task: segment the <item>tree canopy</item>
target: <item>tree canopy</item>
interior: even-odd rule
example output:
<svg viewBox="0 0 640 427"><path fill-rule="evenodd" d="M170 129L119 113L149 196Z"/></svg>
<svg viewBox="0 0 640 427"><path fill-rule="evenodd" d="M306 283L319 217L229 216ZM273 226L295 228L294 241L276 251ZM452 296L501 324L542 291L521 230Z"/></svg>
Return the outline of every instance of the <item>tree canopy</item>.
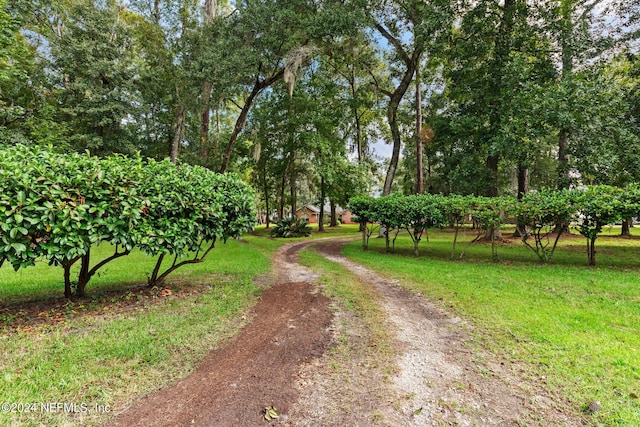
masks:
<svg viewBox="0 0 640 427"><path fill-rule="evenodd" d="M56 152L86 152L103 157L119 152L203 166L214 171L235 172L258 190L260 219L270 221L290 215L302 204L342 206L355 194L433 193L523 197L528 191L591 184L625 186L639 179L638 42L640 10L629 2L596 0L488 1L467 2L388 0L369 1L307 0L284 1L134 0L0 0L0 144L51 145Z"/></svg>

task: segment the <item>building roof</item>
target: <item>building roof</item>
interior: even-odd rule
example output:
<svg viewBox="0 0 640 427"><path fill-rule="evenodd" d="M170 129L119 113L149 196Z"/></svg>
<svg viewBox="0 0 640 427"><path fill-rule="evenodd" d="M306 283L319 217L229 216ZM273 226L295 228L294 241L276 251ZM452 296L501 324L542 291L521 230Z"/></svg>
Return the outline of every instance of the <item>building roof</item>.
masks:
<svg viewBox="0 0 640 427"><path fill-rule="evenodd" d="M311 212L315 214L319 214L320 212L320 208L314 205L306 205L298 209L299 210L306 208L310 210ZM331 209L330 204L325 204L324 209L325 214L330 213ZM341 213L342 215L343 210L341 207L336 205L336 214L340 215Z"/></svg>

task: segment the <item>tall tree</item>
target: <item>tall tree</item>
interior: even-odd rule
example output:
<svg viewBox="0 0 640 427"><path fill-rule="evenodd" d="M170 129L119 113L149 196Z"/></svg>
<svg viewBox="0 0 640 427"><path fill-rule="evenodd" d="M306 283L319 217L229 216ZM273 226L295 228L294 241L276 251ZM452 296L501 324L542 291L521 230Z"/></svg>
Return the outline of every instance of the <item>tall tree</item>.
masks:
<svg viewBox="0 0 640 427"><path fill-rule="evenodd" d="M391 64L384 82L372 75L375 84L379 91L387 97L386 115L392 138L392 153L382 191L382 196L390 194L393 182L398 166L402 144L402 140L398 120L398 109L413 79L420 60L426 48L430 37L434 37L432 33L439 30L440 26L431 27L427 25L428 19L437 16L434 12L440 6L437 2L407 1L386 1L381 3L382 8L372 13L372 26L379 34L389 47L388 58Z"/></svg>
<svg viewBox="0 0 640 427"><path fill-rule="evenodd" d="M321 66L328 68L337 83L345 85L345 90L341 91L341 98L345 104L349 106L350 115L346 118L351 122L348 131L348 137L351 142L359 164L363 164L370 156L369 140L375 135L376 129L381 122L381 117L377 109L378 99L377 93L370 83L370 72L376 73L382 65L373 48L373 42L364 31L354 36L338 41L328 48L328 52L322 59Z"/></svg>
<svg viewBox="0 0 640 427"><path fill-rule="evenodd" d="M71 5L59 12L60 23L56 31L56 36L49 39L52 56L52 66L56 79L54 90L56 99L60 106L59 117L69 124L69 142L77 150L88 150L101 154L116 152L132 153L137 147L137 131L126 122L130 112L136 109L139 93L135 85L135 74L134 59L131 54L132 39L130 29L120 16L125 8L117 6L98 7L91 3L80 2Z"/></svg>
<svg viewBox="0 0 640 427"><path fill-rule="evenodd" d="M521 0L506 0L502 5L491 1L479 1L463 15L460 27L455 30L445 71L447 87L442 96L445 100L440 113L448 123L441 122L436 130L436 139L450 143L447 171L451 181L462 180L471 181L462 192L471 192L494 196L500 193L500 171L515 164L519 174L520 192L525 190L529 159L538 148L534 144L540 140L540 131L544 129L537 106L543 99L541 87L554 76L551 64L550 46L537 27L538 17L528 4Z"/></svg>
<svg viewBox="0 0 640 427"><path fill-rule="evenodd" d="M356 30L359 23L357 10L337 0L328 0L321 2L306 0L286 1L288 2L251 0L237 3L237 11L229 21L226 53L229 55L228 61L234 64L233 73L242 77L234 86L244 92L241 102L236 104L240 110L232 132L222 155L220 171L224 172L228 170L235 144L244 126L251 109L263 92L277 82L286 78L290 93L300 72L313 56L315 50L326 41L341 34L347 34Z"/></svg>

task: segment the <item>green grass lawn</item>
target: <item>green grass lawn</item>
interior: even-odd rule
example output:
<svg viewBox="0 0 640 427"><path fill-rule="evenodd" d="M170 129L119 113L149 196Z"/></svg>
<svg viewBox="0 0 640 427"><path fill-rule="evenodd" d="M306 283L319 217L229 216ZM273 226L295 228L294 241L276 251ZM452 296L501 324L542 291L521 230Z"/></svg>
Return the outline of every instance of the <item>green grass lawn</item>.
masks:
<svg viewBox="0 0 640 427"><path fill-rule="evenodd" d="M569 397L576 411L595 399L603 403L593 418L595 425L640 425L640 263L640 239L600 238L597 243L598 268L587 268L584 239L577 237L562 240L552 265L544 265L516 240L498 247L499 263L491 262L491 248L484 243L471 246L462 260L449 261L452 232L434 231L421 245L421 258L412 257L412 245L407 236L399 237L396 254L384 255L384 240L372 238L370 252L361 251L356 226L342 226L311 237L354 236L343 252L353 259L393 277L464 316L476 326L474 339L500 356L526 364L529 374ZM218 346L243 326L243 315L261 293L251 279L269 272L271 255L281 244L308 239L269 240L263 227L240 240L218 245L204 263L185 267L169 277L167 287L198 284L200 291L111 314L108 303L101 312L71 317L64 323L52 324L25 331L19 329L0 334L0 395L3 402L59 402L107 406L113 411L120 411L139 396L150 393L190 373L208 351ZM6 266L0 269L0 306L62 297L62 269L41 265L16 272ZM89 282L87 299L69 303L70 310L114 289L144 284L154 260L135 252L110 264L104 273ZM54 413L21 414L0 412L0 425L97 425L110 415L92 412L76 414ZM343 287L345 281L329 280L329 294L360 306L367 296L362 289ZM301 260L327 270L325 277L342 277L340 272L308 253ZM105 256L111 248L103 245L92 253ZM459 251L474 233L467 231L460 242ZM11 318L0 319L0 327L10 323Z"/></svg>
<svg viewBox="0 0 640 427"><path fill-rule="evenodd" d="M30 332L19 331L0 335L0 394L2 402L60 402L109 406L111 411L120 411L137 396L156 390L191 372L206 353L237 332L243 325L242 315L259 295L259 290L251 281L254 276L270 272L270 254L280 243L247 235L244 241L231 241L216 248L202 264L186 267L169 278L167 288L178 282L208 283L202 292L183 298L167 298L156 304L110 314L106 305L104 312L97 315L77 316L62 324L48 325ZM61 270L41 265L17 273L3 268L0 274L2 285L2 301L29 300L62 296ZM89 284L87 300L72 303L88 305L97 293L120 286L145 283L145 272L154 263L139 252L113 262L105 273ZM38 412L29 414L0 413L0 425L96 425L110 415L93 412L73 414Z"/></svg>
<svg viewBox="0 0 640 427"><path fill-rule="evenodd" d="M270 273L273 252L283 244L306 239L269 239L263 237L269 232L262 228L238 241L220 242L203 263L187 266L174 272L167 280L166 287L198 285L198 292L178 298L162 298L151 304L136 305L135 294L129 308L119 311L113 308L124 300L131 301L127 294L108 293L118 289L145 286L147 273L153 268L154 260L137 251L114 261L88 284L86 298L66 304L69 313L82 312L81 308L92 308L90 314L70 316L64 323L42 325L36 328L10 329L11 315L6 313L0 321L0 403L16 403L15 409L24 413L0 411L0 425L99 425L114 413L122 410L139 397L172 383L192 372L208 351L217 347L241 328L247 320L242 316L259 296L260 290L252 281L256 276ZM63 295L63 273L61 268L40 264L15 272L7 265L0 269L0 306L20 308L20 304L59 298ZM39 405L46 402L76 404L79 413L42 412ZM312 238L355 233L358 227L342 227L314 234ZM93 263L109 255L112 249L106 244L92 249ZM25 413L32 407L23 407L28 402L37 403L36 412ZM94 411L97 404L104 412Z"/></svg>
<svg viewBox="0 0 640 427"><path fill-rule="evenodd" d="M598 239L598 268L588 268L583 238L573 237L562 240L552 265L538 264L536 256L517 241L498 247L500 262L492 263L490 244L477 244L471 247L462 260L450 261L452 233L447 231L431 232L429 240L421 243L421 257L412 256L412 243L406 235L398 237L396 254L384 254L384 239L371 239L369 252L362 251L359 242L351 242L343 250L345 255L384 274L402 279L404 285L420 292L470 320L475 326L476 338L499 356L526 364L529 375L543 381L570 399L576 412L592 401L600 401L603 405L592 417L595 425L640 426L640 279L640 240L605 237ZM468 240L473 236L469 232L464 239Z"/></svg>

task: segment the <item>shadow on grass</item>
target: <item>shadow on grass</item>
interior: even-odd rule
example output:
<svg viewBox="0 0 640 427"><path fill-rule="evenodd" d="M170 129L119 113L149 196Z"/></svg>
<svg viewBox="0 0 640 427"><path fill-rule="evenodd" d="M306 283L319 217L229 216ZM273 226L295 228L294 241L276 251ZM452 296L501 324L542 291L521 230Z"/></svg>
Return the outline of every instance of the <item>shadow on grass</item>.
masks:
<svg viewBox="0 0 640 427"><path fill-rule="evenodd" d="M86 316L110 316L123 313L145 310L152 306L176 299L195 296L208 291L214 286L211 281L196 283L183 281L169 282L164 286L151 288L143 284L129 285L97 290L87 296L70 300L63 297L45 298L4 304L0 305L0 332L10 334L18 331L29 332L55 325Z"/></svg>

